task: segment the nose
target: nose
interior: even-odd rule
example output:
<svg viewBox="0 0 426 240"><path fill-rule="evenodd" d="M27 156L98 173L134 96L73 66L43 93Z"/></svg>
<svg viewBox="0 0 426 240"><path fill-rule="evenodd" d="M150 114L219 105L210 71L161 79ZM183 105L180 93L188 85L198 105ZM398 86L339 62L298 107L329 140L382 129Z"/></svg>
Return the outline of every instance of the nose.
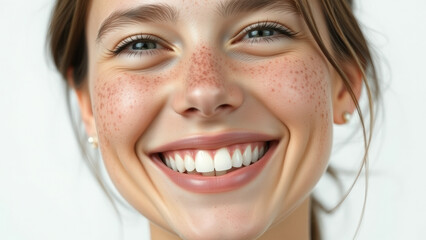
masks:
<svg viewBox="0 0 426 240"><path fill-rule="evenodd" d="M220 57L215 56L214 52L205 48L201 48L192 54L189 60L188 64L185 68L185 74L183 74L183 88L177 94L173 102L173 107L176 113L186 116L199 116L204 118L208 118L219 115L225 112L231 112L239 107L243 101L243 93L241 88L235 83L229 81L230 75L225 72L225 67Z"/></svg>

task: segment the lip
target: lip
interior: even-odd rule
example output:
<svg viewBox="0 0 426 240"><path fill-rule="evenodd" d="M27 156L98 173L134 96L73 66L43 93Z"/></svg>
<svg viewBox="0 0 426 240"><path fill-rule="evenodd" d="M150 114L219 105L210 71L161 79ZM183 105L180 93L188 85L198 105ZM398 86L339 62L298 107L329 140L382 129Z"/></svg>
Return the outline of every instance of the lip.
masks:
<svg viewBox="0 0 426 240"><path fill-rule="evenodd" d="M217 135L206 136L204 135L194 136L169 143L165 144L150 151L152 153L156 153L176 150L191 149L203 149L207 150L211 149L215 149L235 144L239 144L253 142L260 142L273 141L275 138L265 134L241 132L226 133Z"/></svg>
<svg viewBox="0 0 426 240"><path fill-rule="evenodd" d="M178 186L188 191L196 193L217 193L231 191L242 187L252 181L263 169L275 151L278 144L278 142L271 137L263 134L243 133L228 133L212 136L197 136L181 140L167 144L155 149L156 154L150 154L153 161L166 176ZM257 142L261 141L268 142L270 143L269 149L261 159L250 165L236 170L221 176L203 176L179 173L174 171L166 166L159 157L158 153L171 150L192 149L215 149L234 144Z"/></svg>

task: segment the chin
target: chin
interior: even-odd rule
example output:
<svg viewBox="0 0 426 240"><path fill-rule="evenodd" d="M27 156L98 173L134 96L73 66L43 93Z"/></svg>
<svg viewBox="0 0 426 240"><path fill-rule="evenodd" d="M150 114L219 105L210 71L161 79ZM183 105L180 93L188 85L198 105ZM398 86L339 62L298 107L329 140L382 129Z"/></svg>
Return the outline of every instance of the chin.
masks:
<svg viewBox="0 0 426 240"><path fill-rule="evenodd" d="M247 240L256 239L260 236L266 231L269 226L266 221L262 221L258 218L246 219L239 219L236 221L229 221L233 218L222 218L217 220L207 219L200 223L198 220L198 223L194 225L188 223L187 226L180 229L176 231L179 235L180 238L187 240L224 240L222 239L231 240Z"/></svg>

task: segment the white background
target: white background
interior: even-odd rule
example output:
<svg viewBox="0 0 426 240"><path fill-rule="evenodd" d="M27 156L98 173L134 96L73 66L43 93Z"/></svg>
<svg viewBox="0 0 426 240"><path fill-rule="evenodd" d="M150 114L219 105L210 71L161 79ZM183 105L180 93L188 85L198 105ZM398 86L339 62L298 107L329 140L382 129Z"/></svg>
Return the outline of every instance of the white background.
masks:
<svg viewBox="0 0 426 240"><path fill-rule="evenodd" d="M0 12L0 151L2 155L0 159L0 239L120 239L147 239L148 233L145 219L119 204L119 210L122 215L121 222L104 194L80 157L65 106L63 86L58 75L46 57L45 38L48 19L53 1L42 0L24 1L1 1ZM426 81L424 72L426 68L426 18L424 14L426 2L422 0L388 1L384 0L361 0L357 8L357 13L366 27L366 32L379 56L381 73L384 89L384 110L378 126L371 156L369 190L366 212L358 238L363 240L392 239L423 239L426 234L425 220L426 208L426 178L424 174L426 167ZM348 199L336 213L324 218L325 239L352 239L357 225L362 204L364 182L362 178ZM355 169L359 164L352 159L359 159L361 149L353 144L338 144L348 139L340 136L348 131L344 127L336 127L336 149L342 149L333 155L333 163L345 169ZM337 199L324 179L316 190L322 199ZM343 177L346 186L352 181L354 174L348 174ZM346 127L355 125L355 121Z"/></svg>

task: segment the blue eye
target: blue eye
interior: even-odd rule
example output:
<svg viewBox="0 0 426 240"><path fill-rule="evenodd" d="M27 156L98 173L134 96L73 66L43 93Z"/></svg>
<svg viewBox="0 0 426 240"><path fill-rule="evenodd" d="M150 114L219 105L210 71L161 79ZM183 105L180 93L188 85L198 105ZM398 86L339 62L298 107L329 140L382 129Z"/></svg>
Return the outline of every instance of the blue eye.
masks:
<svg viewBox="0 0 426 240"><path fill-rule="evenodd" d="M296 33L278 23L274 22L262 22L250 26L245 29L242 31L243 35L242 40L245 41L268 41L273 40L277 38L287 37L291 38L295 36L297 34Z"/></svg>
<svg viewBox="0 0 426 240"><path fill-rule="evenodd" d="M156 51L157 51L161 49L165 49L162 44L159 43L162 41L153 36L149 35L136 35L128 38L119 43L117 47L113 50L110 52L115 56L124 53L126 53L133 56L134 55L138 55L153 54L155 50Z"/></svg>
<svg viewBox="0 0 426 240"><path fill-rule="evenodd" d="M248 34L248 38L263 37L267 37L275 35L275 31L274 30L266 29L264 30L254 30L249 32Z"/></svg>
<svg viewBox="0 0 426 240"><path fill-rule="evenodd" d="M130 45L132 46L130 46L132 50L148 50L157 49L157 43L153 42L144 42L140 41L142 42L137 42Z"/></svg>

